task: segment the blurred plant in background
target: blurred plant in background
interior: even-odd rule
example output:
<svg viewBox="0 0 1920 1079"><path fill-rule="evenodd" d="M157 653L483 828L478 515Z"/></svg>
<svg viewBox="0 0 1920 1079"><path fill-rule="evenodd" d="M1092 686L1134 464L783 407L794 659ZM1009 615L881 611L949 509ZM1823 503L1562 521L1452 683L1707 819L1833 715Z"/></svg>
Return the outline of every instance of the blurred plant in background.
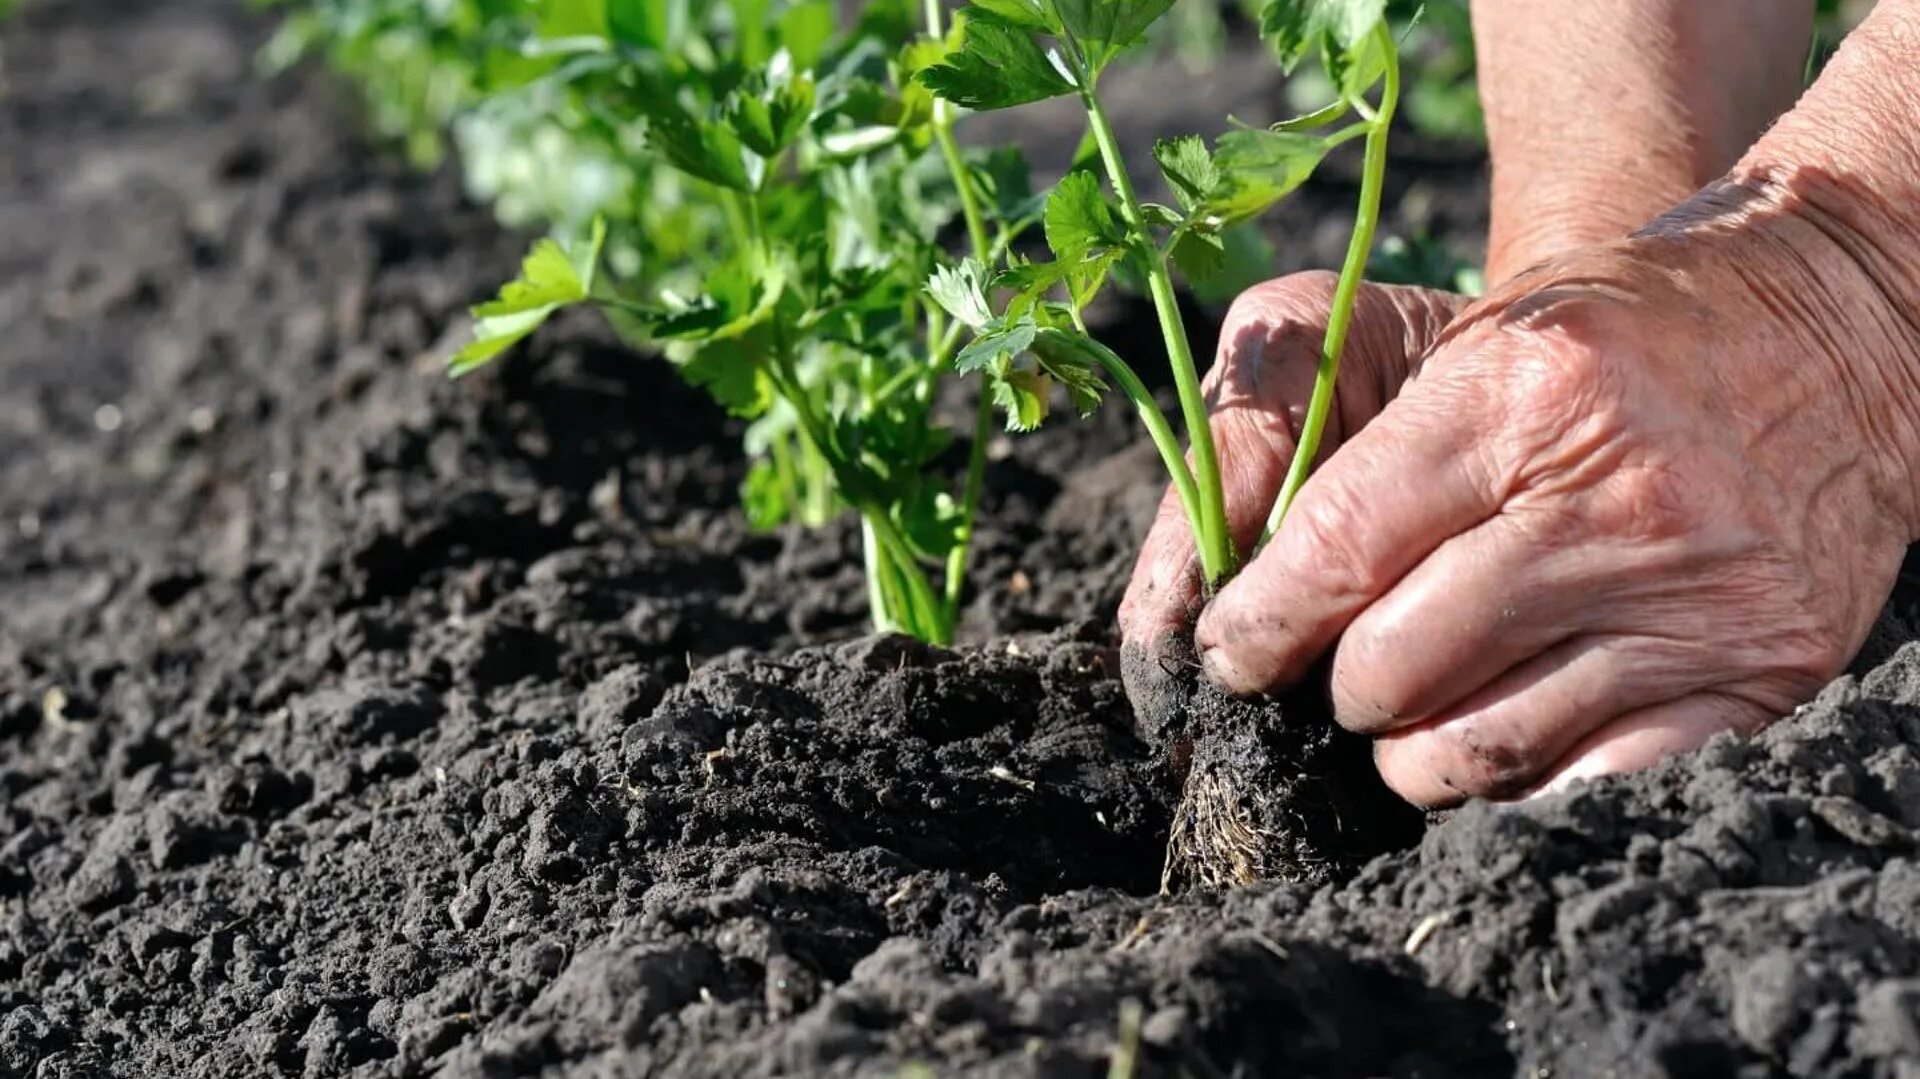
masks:
<svg viewBox="0 0 1920 1079"><path fill-rule="evenodd" d="M938 422L936 386L950 369L963 327L920 288L951 247L963 242L982 265L1002 259L1041 217L1020 153L956 143L951 110L913 80L965 40L937 0L251 0L285 16L260 56L270 72L318 55L359 85L370 125L420 167L436 167L453 148L469 192L511 226L549 231L499 298L477 309L479 337L454 363L459 372L488 363L568 304L598 305L626 338L657 351L744 421L751 468L741 494L754 524L820 526L847 509L861 516L875 625L941 641L950 638L960 602L993 405L1022 427L1039 423L1058 387L1053 373L1010 370L984 387L965 441ZM1469 145L1484 139L1467 0L1388 0L1387 23L1407 66L1402 121L1429 139ZM1150 45L1201 72L1257 31L1259 0L1181 0L1153 28ZM1479 272L1427 236L1388 238L1370 264L1380 279L1476 291ZM1196 293L1215 303L1270 272L1273 248L1250 222L1218 236L1219 272ZM1865 5L1821 0L1821 33L1808 58L1811 73ZM1308 114L1340 96L1324 73L1305 67L1285 88L1293 110ZM1124 262L1115 277L1139 285ZM958 471L957 491L940 477Z"/></svg>

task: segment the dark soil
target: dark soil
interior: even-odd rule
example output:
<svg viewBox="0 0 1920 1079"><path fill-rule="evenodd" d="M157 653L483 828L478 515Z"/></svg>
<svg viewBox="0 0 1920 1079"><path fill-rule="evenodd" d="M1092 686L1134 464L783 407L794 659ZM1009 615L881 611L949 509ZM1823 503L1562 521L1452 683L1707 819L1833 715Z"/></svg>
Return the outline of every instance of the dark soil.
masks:
<svg viewBox="0 0 1920 1079"><path fill-rule="evenodd" d="M250 71L259 29L221 0L43 0L6 30L0 110L0 850L0 1074L30 1076L915 1074L1104 1075L1117 1054L1143 1075L1916 1075L1920 1068L1920 648L1896 619L1854 676L1763 737L1517 809L1475 805L1331 883L1156 898L1175 780L1136 733L1107 627L1139 533L1159 500L1154 460L1121 410L995 449L989 516L962 652L860 638L854 530L804 537L751 535L733 505L740 466L714 410L585 319L565 322L496 374L451 386L434 369L463 332L460 311L512 267L521 243L461 201L454 176L413 177L362 141L339 92L312 72L262 87Z"/></svg>

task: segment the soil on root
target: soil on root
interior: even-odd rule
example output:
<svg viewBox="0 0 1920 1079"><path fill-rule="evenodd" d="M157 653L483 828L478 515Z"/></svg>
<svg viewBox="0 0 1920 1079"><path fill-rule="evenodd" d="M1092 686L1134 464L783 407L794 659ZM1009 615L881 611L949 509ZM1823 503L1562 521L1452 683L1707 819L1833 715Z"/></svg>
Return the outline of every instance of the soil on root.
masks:
<svg viewBox="0 0 1920 1079"><path fill-rule="evenodd" d="M452 387L431 372L460 334L460 311L512 268L521 244L461 201L453 176L412 177L357 140L326 83L309 73L260 89L247 63L259 29L222 0L31 2L1 39L9 88L0 109L0 618L0 1075L899 1075L916 1060L942 1073L1098 1075L1128 1056L1137 1075L1894 1075L1920 1064L1920 647L1893 617L1859 670L1767 735L1518 808L1469 807L1341 882L1154 896L1175 786L1130 720L1105 626L1160 488L1155 461L1121 410L997 448L969 626L979 646L954 653L885 640L820 643L858 630L853 529L802 538L750 534L732 505L740 471L723 421L661 369L614 348L591 320L569 320L499 372Z"/></svg>
<svg viewBox="0 0 1920 1079"><path fill-rule="evenodd" d="M1206 685L1190 696L1182 729L1170 752L1177 774L1183 772L1163 869L1162 889L1172 893L1191 887L1219 890L1272 881L1321 886L1344 877L1373 857L1416 842L1424 824L1419 812L1391 794L1373 767L1370 741L1343 731L1333 721L1323 687L1310 680L1278 701L1258 703L1233 699Z"/></svg>

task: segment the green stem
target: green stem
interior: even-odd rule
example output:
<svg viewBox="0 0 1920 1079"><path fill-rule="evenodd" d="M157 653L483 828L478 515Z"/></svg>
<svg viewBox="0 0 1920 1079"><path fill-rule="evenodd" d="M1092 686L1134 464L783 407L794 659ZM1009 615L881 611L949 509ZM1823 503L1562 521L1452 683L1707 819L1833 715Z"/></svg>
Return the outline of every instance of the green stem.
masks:
<svg viewBox="0 0 1920 1079"><path fill-rule="evenodd" d="M1317 456L1334 400L1338 375L1357 300L1379 222L1390 128L1400 97L1400 75L1395 43L1384 22L1373 31L1386 55L1385 80L1381 100L1366 138L1361 192L1354 230L1333 299L1314 389L1288 476L1270 515L1262 542L1276 534L1310 473Z"/></svg>
<svg viewBox="0 0 1920 1079"><path fill-rule="evenodd" d="M968 466L962 497L962 526L954 548L949 552L945 577L945 608L949 624L957 623L971 548L976 517L983 490L987 447L992 437L994 413L990 396L982 391L977 402L972 445L969 452Z"/></svg>
<svg viewBox="0 0 1920 1079"><path fill-rule="evenodd" d="M1092 131L1110 179L1121 202L1121 213L1132 234L1143 242L1149 291L1158 315L1192 449L1192 476L1196 487L1195 538L1203 572L1210 589L1226 580L1235 570L1236 555L1226 521L1224 493L1209 414L1166 259L1152 242L1142 208L1114 133L1093 86L1088 85L1082 95Z"/></svg>
<svg viewBox="0 0 1920 1079"><path fill-rule="evenodd" d="M1038 332L1037 341L1078 350L1101 367L1135 406L1171 478L1183 509L1196 536L1201 534L1201 504L1198 484L1177 436L1137 373L1116 354L1099 342L1084 335L1076 336L1054 328L1044 328Z"/></svg>
<svg viewBox="0 0 1920 1079"><path fill-rule="evenodd" d="M899 628L892 624L890 613L894 603L887 592L884 559L877 537L869 519L861 517L865 572L869 601L870 618L877 633L895 632Z"/></svg>
<svg viewBox="0 0 1920 1079"><path fill-rule="evenodd" d="M934 643L948 643L951 631L942 618L942 608L910 545L884 507L871 498L855 476L826 448L831 445L825 423L813 410L812 403L792 375L783 340L777 342L769 373L776 389L793 407L802 430L822 455L843 498L861 515L864 525L871 529L883 556L891 561L904 595L898 602L907 609L903 612L893 611L893 604L873 612L877 626L887 619Z"/></svg>
<svg viewBox="0 0 1920 1079"><path fill-rule="evenodd" d="M973 437L962 495L960 531L945 567L943 619L949 630L956 623L963 594L976 516L984 483L986 453L992 430L993 410L990 394L982 387L977 403ZM974 257L987 267L994 261L994 245L984 218L971 173L954 136L952 109L948 101L935 97L931 127L957 190ZM928 36L938 42L943 36L942 0L925 0L924 11ZM934 349L942 365L949 346L942 342ZM937 340L945 336L936 330L932 335Z"/></svg>

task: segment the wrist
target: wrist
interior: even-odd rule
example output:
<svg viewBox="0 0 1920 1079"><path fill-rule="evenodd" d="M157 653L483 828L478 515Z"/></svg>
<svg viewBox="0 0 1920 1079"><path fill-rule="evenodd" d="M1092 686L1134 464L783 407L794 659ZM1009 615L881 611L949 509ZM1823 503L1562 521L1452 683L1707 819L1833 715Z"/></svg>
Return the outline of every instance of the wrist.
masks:
<svg viewBox="0 0 1920 1079"><path fill-rule="evenodd" d="M1556 8L1553 19L1540 18L1535 0L1475 0L1472 11L1494 174L1488 276L1493 283L1584 245L1622 238L1724 173L1799 90L1812 11L1808 0L1755 0L1740 4L1704 4L1691 0L1627 0Z"/></svg>
<svg viewBox="0 0 1920 1079"><path fill-rule="evenodd" d="M1843 409L1848 421L1842 453L1859 465L1874 501L1905 544L1920 541L1920 302L1920 260L1903 251L1903 237L1915 236L1915 222L1901 220L1862 190L1829 177L1783 168L1744 165L1725 180L1711 185L1637 235L1644 242L1674 241L1719 251L1718 260L1744 282L1761 307L1753 316L1773 325L1804 359L1792 377L1806 380L1804 403L1817 401Z"/></svg>
<svg viewBox="0 0 1920 1079"><path fill-rule="evenodd" d="M1804 288L1806 315L1819 323L1808 331L1828 343L1860 419L1863 441L1874 448L1887 502L1899 515L1909 542L1920 540L1920 137L1920 93L1904 75L1920 64L1920 0L1886 0L1845 43L1813 90L1735 168L1726 182L1759 207L1792 255Z"/></svg>

